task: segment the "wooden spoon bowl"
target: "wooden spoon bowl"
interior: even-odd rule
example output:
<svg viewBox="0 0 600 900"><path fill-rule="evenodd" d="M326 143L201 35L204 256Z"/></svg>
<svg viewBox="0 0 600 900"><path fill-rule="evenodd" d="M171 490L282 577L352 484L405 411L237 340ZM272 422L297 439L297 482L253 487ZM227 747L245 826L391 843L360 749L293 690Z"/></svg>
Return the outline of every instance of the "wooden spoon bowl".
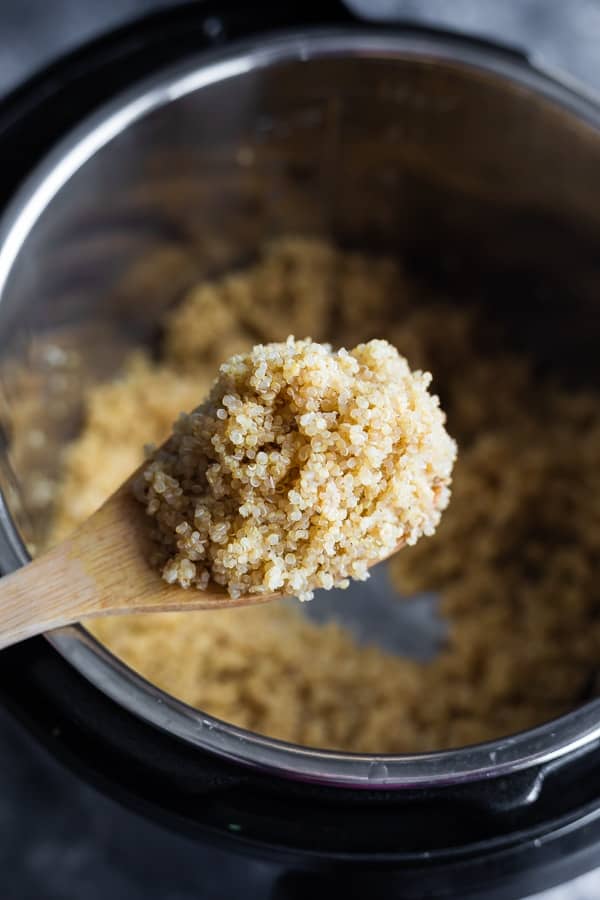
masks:
<svg viewBox="0 0 600 900"><path fill-rule="evenodd" d="M233 600L222 586L211 583L206 590L188 589L166 583L161 576L148 562L151 550L147 517L144 508L133 495L132 484L139 474L138 469L97 511L66 540L29 564L0 580L0 648L40 633L78 621L105 615L150 612L209 610L260 604L285 595L279 592L247 594Z"/></svg>

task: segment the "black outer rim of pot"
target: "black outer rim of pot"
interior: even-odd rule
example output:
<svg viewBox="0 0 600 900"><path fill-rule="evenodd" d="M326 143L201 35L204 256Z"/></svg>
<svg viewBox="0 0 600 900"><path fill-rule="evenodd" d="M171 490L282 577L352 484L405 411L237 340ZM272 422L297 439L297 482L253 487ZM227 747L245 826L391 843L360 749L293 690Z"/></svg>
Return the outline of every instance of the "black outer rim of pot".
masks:
<svg viewBox="0 0 600 900"><path fill-rule="evenodd" d="M176 830L309 871L284 876L273 896L290 897L341 889L350 897L368 890L373 897L388 895L395 885L404 897L517 897L568 879L600 863L600 766L594 746L544 768L477 784L411 792L359 791L302 784L252 770L191 747L145 723L116 705L69 666L42 637L0 653L0 699L49 751L84 778L125 805ZM96 40L40 72L0 104L0 141L4 165L0 185L0 206L4 206L23 178L64 133L128 82L140 78L194 50L265 31L314 24L352 24L353 18L340 3L254 3L250 21L241 3L189 3L150 16ZM405 30L454 37L447 32L402 25ZM526 61L521 53L506 48L506 53ZM331 869L335 870L335 885L328 881ZM498 45L473 39L481 47Z"/></svg>

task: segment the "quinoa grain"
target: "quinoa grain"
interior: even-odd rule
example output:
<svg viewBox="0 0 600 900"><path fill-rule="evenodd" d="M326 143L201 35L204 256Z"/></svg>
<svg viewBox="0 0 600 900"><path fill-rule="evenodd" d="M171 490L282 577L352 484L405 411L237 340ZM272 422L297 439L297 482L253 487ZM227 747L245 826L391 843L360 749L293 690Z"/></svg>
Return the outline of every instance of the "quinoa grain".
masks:
<svg viewBox="0 0 600 900"><path fill-rule="evenodd" d="M223 363L206 403L188 415L182 413L168 442L158 451L135 482L135 493L153 521L154 560L167 582L205 590L209 580L226 587L231 597L277 591L311 600L315 588L346 587L349 578L366 580L369 565L392 554L400 543L414 545L422 535L432 535L449 500L449 485L457 447L444 428L445 418L436 395L429 394L430 374L410 371L406 360L385 340L373 340L348 351L289 337L286 342L260 345Z"/></svg>

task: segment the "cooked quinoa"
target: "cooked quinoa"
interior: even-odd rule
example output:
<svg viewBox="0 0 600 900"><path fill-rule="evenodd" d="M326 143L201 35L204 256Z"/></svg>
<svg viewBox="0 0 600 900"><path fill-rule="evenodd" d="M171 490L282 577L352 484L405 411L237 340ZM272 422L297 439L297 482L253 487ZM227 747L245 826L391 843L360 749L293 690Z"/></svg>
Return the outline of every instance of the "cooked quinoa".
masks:
<svg viewBox="0 0 600 900"><path fill-rule="evenodd" d="M438 397L428 392L431 374L411 371L406 360L385 340L372 340L349 351L290 337L285 342L256 345L249 353L236 355L222 364L207 401L192 413L180 415L170 439L156 452L135 483L135 492L153 522L154 561L166 582L205 590L210 581L226 587L231 597L274 592L311 600L315 588L347 587L350 579L367 580L369 565L391 555L401 544L414 545L422 535L432 535L449 500L449 484L457 447L446 431Z"/></svg>
<svg viewBox="0 0 600 900"><path fill-rule="evenodd" d="M388 569L400 595L436 590L449 632L437 656L427 663L398 657L377 647L363 646L340 624L318 625L306 618L299 604L272 603L244 609L102 618L91 625L93 633L127 663L165 691L210 714L249 729L300 744L362 752L414 752L453 747L494 738L528 728L568 711L596 691L600 641L597 576L600 542L598 515L600 488L600 397L591 390L568 390L534 374L527 359L509 351L502 331L492 337L476 311L458 298L433 296L394 260L342 251L325 242L287 238L268 245L253 266L193 287L167 318L160 365L137 353L116 381L97 385L88 392L82 433L67 448L56 503L53 540L57 540L88 516L142 458L142 444L165 441L180 410L193 408L205 385L207 392L217 364L233 352L248 352L257 341L285 340L289 332L347 347L384 335L415 369L433 371L451 432L461 449L453 472L452 499L434 535L395 555Z"/></svg>

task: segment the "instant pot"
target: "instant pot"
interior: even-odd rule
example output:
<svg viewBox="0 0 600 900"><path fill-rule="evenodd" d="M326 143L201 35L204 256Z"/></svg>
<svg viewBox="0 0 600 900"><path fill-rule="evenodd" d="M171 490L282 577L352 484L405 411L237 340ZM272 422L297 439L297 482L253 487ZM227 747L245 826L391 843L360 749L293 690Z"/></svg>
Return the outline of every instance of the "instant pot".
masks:
<svg viewBox="0 0 600 900"><path fill-rule="evenodd" d="M468 302L488 303L489 316L502 319L514 344L532 352L538 364L586 384L598 382L600 259L600 107L582 91L538 69L517 51L443 32L407 26L371 27L334 2L269 4L186 3L94 42L37 75L1 104L0 364L7 369L23 359L45 398L44 340L67 332L91 371L117 367L124 348L141 341L152 347L162 313L181 293L181 260L193 256L195 277L209 276L249 260L264 239L286 232L332 236L346 245L401 254L435 289L450 287ZM285 865L286 872L273 887L273 897L322 895L418 898L520 898L600 865L600 700L589 699L560 720L484 745L412 756L372 756L324 751L286 744L221 722L166 695L119 662L78 625L27 642L0 653L1 700L52 752L103 790L168 827ZM0 473L0 565L4 574L23 564L42 524L27 495L27 466L12 459L11 415L20 399L8 380L1 393L6 404ZM134 262L161 256L174 261L150 271L142 286L126 277ZM73 423L62 409L59 427L47 402L48 428L59 449Z"/></svg>

